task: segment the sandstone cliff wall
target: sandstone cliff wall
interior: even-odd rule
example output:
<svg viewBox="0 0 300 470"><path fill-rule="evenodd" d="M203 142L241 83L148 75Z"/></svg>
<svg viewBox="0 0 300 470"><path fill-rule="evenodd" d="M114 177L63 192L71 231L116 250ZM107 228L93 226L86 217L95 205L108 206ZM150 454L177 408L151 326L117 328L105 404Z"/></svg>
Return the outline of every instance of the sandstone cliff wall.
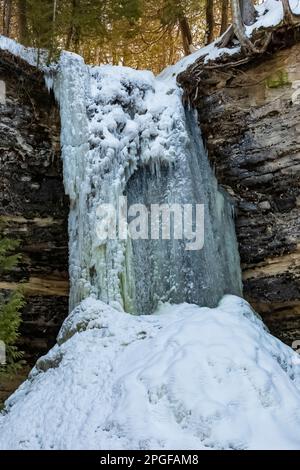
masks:
<svg viewBox="0 0 300 470"><path fill-rule="evenodd" d="M58 111L53 99L44 86L42 77L23 63L14 64L7 53L0 52L0 87L1 91L0 108L0 213L1 229L7 237L20 239L20 251L23 259L17 268L0 278L0 290L8 292L21 282L23 283L27 302L22 315L21 339L20 346L25 352L25 357L30 364L34 363L37 357L49 350L55 342L56 335L68 311L68 238L67 231L68 201L64 195L59 139L60 128Z"/></svg>
<svg viewBox="0 0 300 470"><path fill-rule="evenodd" d="M299 193L300 171L300 44L234 69L224 68L207 71L207 77L199 85L197 98L197 86L192 75L186 72L179 80L199 112L199 122L204 135L209 155L220 183L234 196L237 203L237 216L236 223L243 273L244 295L262 316L272 332L290 345L294 339L300 339L300 198Z"/></svg>

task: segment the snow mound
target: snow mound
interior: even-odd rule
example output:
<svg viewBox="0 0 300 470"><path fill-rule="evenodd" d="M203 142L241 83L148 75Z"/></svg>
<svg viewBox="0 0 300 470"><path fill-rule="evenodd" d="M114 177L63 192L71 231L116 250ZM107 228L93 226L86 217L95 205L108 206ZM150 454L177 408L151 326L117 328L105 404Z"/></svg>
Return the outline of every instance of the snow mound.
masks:
<svg viewBox="0 0 300 470"><path fill-rule="evenodd" d="M45 356L39 360L27 380L6 403L6 412L0 416L0 449L249 449L269 448L278 449L300 449L300 368L298 355L267 332L263 324L244 300L233 296L225 296L216 309L200 308L195 305L162 305L156 314L149 316L135 316L117 311L100 301L90 298L83 301L66 320L58 337L58 344Z"/></svg>

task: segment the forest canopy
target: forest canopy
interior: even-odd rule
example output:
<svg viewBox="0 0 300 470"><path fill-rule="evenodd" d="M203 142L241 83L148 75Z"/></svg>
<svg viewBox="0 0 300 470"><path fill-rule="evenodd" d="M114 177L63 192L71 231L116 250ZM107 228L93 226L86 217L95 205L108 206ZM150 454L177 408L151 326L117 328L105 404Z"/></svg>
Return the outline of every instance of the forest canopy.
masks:
<svg viewBox="0 0 300 470"><path fill-rule="evenodd" d="M157 73L167 66L175 62L195 49L212 42L214 38L225 32L231 20L231 0L84 0L0 0L0 12L2 19L1 34L14 38L25 45L48 49L52 60L63 48L83 55L87 63L102 64L125 65L140 69L150 69ZM253 7L251 0L237 0L243 13L247 16Z"/></svg>

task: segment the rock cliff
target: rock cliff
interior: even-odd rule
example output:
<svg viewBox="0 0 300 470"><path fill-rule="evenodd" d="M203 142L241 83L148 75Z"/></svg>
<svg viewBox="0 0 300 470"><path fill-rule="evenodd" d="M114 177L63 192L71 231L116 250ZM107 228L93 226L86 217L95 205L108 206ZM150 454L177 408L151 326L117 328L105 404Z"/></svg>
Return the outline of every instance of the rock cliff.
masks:
<svg viewBox="0 0 300 470"><path fill-rule="evenodd" d="M236 67L212 67L197 85L197 64L179 76L179 81L185 90L186 97L198 109L200 126L204 135L210 159L214 167L219 181L235 197L237 208L236 224L243 272L244 296L262 316L273 333L289 344L300 337L300 199L299 194L300 158L300 44L263 56L247 64Z"/></svg>
<svg viewBox="0 0 300 470"><path fill-rule="evenodd" d="M23 282L27 303L22 315L21 340L20 348L25 351L25 357L30 365L42 354L47 352L54 343L59 328L68 311L68 238L67 231L68 201L64 194L59 138L60 132L59 114L53 98L45 88L43 76L37 70L6 52L0 51L0 87L1 91L0 106L0 211L1 229L7 237L19 239L22 259L18 267L0 278L0 291L11 291L18 283Z"/></svg>
<svg viewBox="0 0 300 470"><path fill-rule="evenodd" d="M236 225L243 271L244 295L262 316L273 333L289 344L300 337L300 205L299 186L300 164L300 44L292 46L238 67L210 70L206 80L198 85L190 70L178 77L187 98L198 109L199 123L204 135L210 159L220 182L236 200ZM0 290L8 292L20 282L24 284L27 300L23 315L21 347L25 352L27 361L31 364L54 344L56 335L68 310L68 245L67 222L70 201L64 195L59 139L60 129L59 114L53 98L45 88L42 73L5 52L0 51L0 219L6 236L20 239L22 260L18 268L0 279Z"/></svg>

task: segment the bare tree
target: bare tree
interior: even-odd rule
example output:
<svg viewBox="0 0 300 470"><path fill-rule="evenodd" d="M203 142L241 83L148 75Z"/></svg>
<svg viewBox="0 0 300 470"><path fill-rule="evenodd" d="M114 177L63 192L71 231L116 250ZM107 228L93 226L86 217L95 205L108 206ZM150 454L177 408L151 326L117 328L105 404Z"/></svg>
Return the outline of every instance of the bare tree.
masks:
<svg viewBox="0 0 300 470"><path fill-rule="evenodd" d="M212 42L214 38L214 9L213 0L206 0L206 44L208 44Z"/></svg>
<svg viewBox="0 0 300 470"><path fill-rule="evenodd" d="M240 4L240 0L231 0L232 20L233 27L235 34L237 37L240 43L242 48L248 50L249 46L249 39L246 37L245 32L245 26L242 19L241 12Z"/></svg>
<svg viewBox="0 0 300 470"><path fill-rule="evenodd" d="M254 23L256 18L256 11L254 5L251 0L239 0L242 20L245 25L250 25Z"/></svg>
<svg viewBox="0 0 300 470"><path fill-rule="evenodd" d="M232 20L233 30L241 45L241 47L246 53L251 54L259 54L265 51L271 39L272 35L271 33L267 33L266 39L264 43L261 47L256 47L247 36L245 30L245 24L243 20L241 9L241 4L240 0L231 0ZM249 11L252 9L249 7L243 6L244 11ZM242 0L245 2L252 3L252 0Z"/></svg>
<svg viewBox="0 0 300 470"><path fill-rule="evenodd" d="M185 15L181 15L179 18L179 26L182 38L183 46L185 55L189 55L192 51L192 36L190 26L188 21Z"/></svg>
<svg viewBox="0 0 300 470"><path fill-rule="evenodd" d="M26 45L28 41L28 36L27 15L27 0L18 0L17 5L18 26L19 34L19 40L21 43Z"/></svg>
<svg viewBox="0 0 300 470"><path fill-rule="evenodd" d="M229 4L229 0L222 0L221 7L221 23L220 34L223 34L226 30L228 26L228 14Z"/></svg>
<svg viewBox="0 0 300 470"><path fill-rule="evenodd" d="M4 35L9 37L10 33L11 20L12 16L12 0L4 0L3 17L3 33Z"/></svg>
<svg viewBox="0 0 300 470"><path fill-rule="evenodd" d="M282 0L282 3L284 15L284 22L290 25L294 24L298 24L300 21L300 15L292 12L289 2L289 0Z"/></svg>

